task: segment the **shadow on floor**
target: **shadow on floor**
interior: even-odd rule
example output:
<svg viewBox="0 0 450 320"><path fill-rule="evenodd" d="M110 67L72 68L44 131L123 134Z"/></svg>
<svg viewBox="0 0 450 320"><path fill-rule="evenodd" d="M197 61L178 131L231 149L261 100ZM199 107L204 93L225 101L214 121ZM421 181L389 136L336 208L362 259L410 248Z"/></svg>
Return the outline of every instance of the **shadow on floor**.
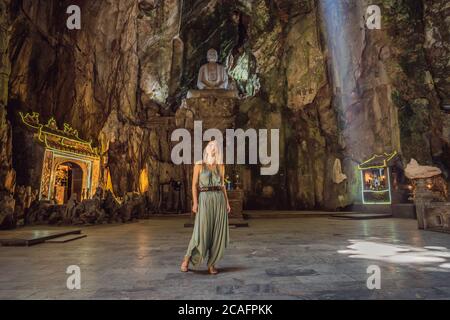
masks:
<svg viewBox="0 0 450 320"><path fill-rule="evenodd" d="M237 273L245 271L249 269L250 268L240 267L226 267L222 268L217 268L219 272L219 274L226 273ZM208 271L207 269L203 270L194 270L190 269L189 272L200 275L209 275Z"/></svg>

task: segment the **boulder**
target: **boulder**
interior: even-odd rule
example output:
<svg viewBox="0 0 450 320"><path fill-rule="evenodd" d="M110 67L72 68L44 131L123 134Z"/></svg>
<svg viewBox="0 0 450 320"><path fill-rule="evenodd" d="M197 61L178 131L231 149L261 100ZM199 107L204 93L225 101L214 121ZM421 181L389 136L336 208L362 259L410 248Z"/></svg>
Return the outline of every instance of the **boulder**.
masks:
<svg viewBox="0 0 450 320"><path fill-rule="evenodd" d="M118 214L119 212L120 207L120 203L114 196L113 194L109 189L106 193L105 199L103 203L103 208L106 214L106 219L107 219L109 223L115 222L119 222Z"/></svg>
<svg viewBox="0 0 450 320"><path fill-rule="evenodd" d="M14 213L15 203L15 201L13 197L7 194L2 194L4 195L0 195L0 230L3 229L11 229L15 227L17 222L16 217Z"/></svg>
<svg viewBox="0 0 450 320"><path fill-rule="evenodd" d="M434 177L439 175L443 173L442 172L439 168L430 166L421 166L415 159L411 159L410 163L406 166L405 173L406 177L413 180L414 179L425 179Z"/></svg>
<svg viewBox="0 0 450 320"><path fill-rule="evenodd" d="M44 200L39 201L35 200L31 205L29 209L25 220L26 224L33 225L45 224L49 223L51 219L54 225L58 219L54 213L56 206L52 201ZM59 213L61 214L60 221L64 217L63 213Z"/></svg>

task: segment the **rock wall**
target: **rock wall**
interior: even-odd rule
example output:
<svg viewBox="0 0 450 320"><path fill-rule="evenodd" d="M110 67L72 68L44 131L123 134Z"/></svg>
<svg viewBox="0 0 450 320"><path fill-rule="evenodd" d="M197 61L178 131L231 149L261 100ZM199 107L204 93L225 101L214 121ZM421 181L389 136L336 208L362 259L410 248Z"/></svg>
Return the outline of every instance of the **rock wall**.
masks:
<svg viewBox="0 0 450 320"><path fill-rule="evenodd" d="M425 42L424 46L427 60L433 77L433 81L439 96L443 103L444 104L450 104L450 80L448 76L450 69L448 62L450 55L450 44L448 40L450 37L450 21L448 17L450 14L450 6L448 1L442 0L424 1L424 16L425 38Z"/></svg>
<svg viewBox="0 0 450 320"><path fill-rule="evenodd" d="M400 130L401 148L402 154L406 162L413 158L424 164L430 164L440 160L443 154L443 114L441 110L441 102L436 90L431 72L431 64L427 61L424 46L425 42L424 9L424 3L420 1L404 1L395 6L385 0L386 23L388 42L392 57L385 63L389 78L393 86L392 101L398 110Z"/></svg>
<svg viewBox="0 0 450 320"><path fill-rule="evenodd" d="M448 76L450 73L450 66L448 62L450 59L450 21L448 18L450 14L450 4L444 0L435 0L424 2L425 43L424 47L427 61L429 66L436 92L440 100L441 106L450 106L450 80ZM442 134L443 144L443 152L441 156L441 160L449 169L450 165L450 113L442 113L443 123L443 130ZM447 178L450 174L447 171Z"/></svg>
<svg viewBox="0 0 450 320"><path fill-rule="evenodd" d="M9 58L9 41L11 32L10 27L9 1L2 1L0 4L0 192L13 192L15 176L12 166L12 137L11 128L7 117L8 85L11 65Z"/></svg>
<svg viewBox="0 0 450 320"><path fill-rule="evenodd" d="M12 2L12 11L14 22L10 46L11 56L13 63L10 85L9 113L15 126L22 126L18 119L18 111L32 111L39 112L43 120L54 116L61 128L64 122L70 123L79 130L80 136L97 141L101 130L105 124L110 113L114 110L119 112L125 123L137 117L136 95L137 79L136 33L133 19L138 6L132 1L118 3L93 1L76 1L82 7L82 29L70 31L66 27L66 9L73 1L54 1L38 2L25 0ZM27 164L16 163L17 168ZM15 153L21 147L18 143ZM116 20L111 24L111 16Z"/></svg>
<svg viewBox="0 0 450 320"><path fill-rule="evenodd" d="M323 0L321 4L322 20L327 40L334 91L334 105L339 117L339 128L342 133L342 144L346 157L344 166L353 187L351 192L354 200L359 199L358 186L359 177L354 169L358 163L368 158L375 153L398 151L405 165L413 158L424 164L439 163L446 171L450 167L445 153L448 143L443 122L447 116L441 109L442 102L437 88L445 83L438 78L438 87L434 84L433 71L437 75L445 71L440 62L449 54L439 51L442 56L438 60L426 58L425 20L436 19L430 8L424 13L424 1L397 1L385 0L378 3L381 9L382 25L380 30L369 30L365 25L366 10L372 1L350 1L342 2ZM432 0L435 14L444 12L443 6Z"/></svg>
<svg viewBox="0 0 450 320"><path fill-rule="evenodd" d="M2 1L0 4L0 229L14 227L16 223L14 212L15 202L13 196L15 185L15 172L12 166L12 133L10 124L7 118L7 112L6 108L8 99L8 84L10 73L9 49L10 29L9 1Z"/></svg>
<svg viewBox="0 0 450 320"><path fill-rule="evenodd" d="M184 46L183 42L180 38L181 16L181 2L177 0L155 1L149 0L139 1L139 12L136 18L137 26L138 52L139 62L139 94L142 105L148 109L152 109L155 114L155 109L162 108L161 112L170 112L170 108L175 109L176 105L181 99L177 96L177 92L180 85L183 57Z"/></svg>

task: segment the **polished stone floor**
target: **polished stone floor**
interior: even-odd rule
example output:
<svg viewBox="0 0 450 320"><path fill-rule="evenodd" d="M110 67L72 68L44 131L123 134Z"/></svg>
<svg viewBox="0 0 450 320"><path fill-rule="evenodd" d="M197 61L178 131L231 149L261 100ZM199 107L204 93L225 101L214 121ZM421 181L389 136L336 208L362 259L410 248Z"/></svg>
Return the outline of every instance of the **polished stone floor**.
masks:
<svg viewBox="0 0 450 320"><path fill-rule="evenodd" d="M250 220L250 228L231 229L232 242L220 266L222 273L212 277L205 272L205 268L185 274L179 272L179 265L189 240L191 229L183 229L184 219L155 219L124 225L103 226L83 228L87 238L64 244L44 244L27 248L0 247L0 299L450 299L450 235L416 230L416 221L393 219L358 221L333 219L328 217L262 220ZM81 290L69 291L66 286L67 275L66 270L69 265L78 265L81 270ZM368 266L378 265L381 272L381 290L371 290L367 289Z"/></svg>

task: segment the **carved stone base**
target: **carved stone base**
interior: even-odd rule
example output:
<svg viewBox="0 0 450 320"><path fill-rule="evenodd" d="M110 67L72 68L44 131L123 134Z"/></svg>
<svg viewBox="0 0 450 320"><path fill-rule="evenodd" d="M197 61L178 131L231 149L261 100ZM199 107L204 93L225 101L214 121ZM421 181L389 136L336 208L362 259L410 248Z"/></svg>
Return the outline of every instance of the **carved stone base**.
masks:
<svg viewBox="0 0 450 320"><path fill-rule="evenodd" d="M427 188L425 179L417 179L416 182L416 190L414 199L414 203L416 207L416 213L418 224L418 229L426 229L425 211L426 205L432 201L433 197L431 192Z"/></svg>
<svg viewBox="0 0 450 320"><path fill-rule="evenodd" d="M235 126L235 120L237 112L237 99L228 97L229 98L209 96L211 97L194 98L188 99L187 98L185 107L178 109L175 116L176 120L176 126L180 128L185 128L189 130L194 130L194 121L202 121L203 130L212 129L212 128L224 131L227 129L233 129Z"/></svg>
<svg viewBox="0 0 450 320"><path fill-rule="evenodd" d="M436 231L450 232L450 203L446 202L434 202L426 204L424 212L424 228Z"/></svg>
<svg viewBox="0 0 450 320"><path fill-rule="evenodd" d="M187 99L196 98L214 97L217 98L239 98L238 91L234 90L216 89L207 89L205 90L190 90L187 95Z"/></svg>
<svg viewBox="0 0 450 320"><path fill-rule="evenodd" d="M440 197L439 192L437 195L427 187L427 179L416 179L416 187L414 203L415 203L419 229L438 231L446 232L450 232L450 203L439 201Z"/></svg>
<svg viewBox="0 0 450 320"><path fill-rule="evenodd" d="M232 190L227 192L231 209L232 209L230 216L230 218L237 219L244 219L243 214L243 209L244 191L242 190Z"/></svg>

